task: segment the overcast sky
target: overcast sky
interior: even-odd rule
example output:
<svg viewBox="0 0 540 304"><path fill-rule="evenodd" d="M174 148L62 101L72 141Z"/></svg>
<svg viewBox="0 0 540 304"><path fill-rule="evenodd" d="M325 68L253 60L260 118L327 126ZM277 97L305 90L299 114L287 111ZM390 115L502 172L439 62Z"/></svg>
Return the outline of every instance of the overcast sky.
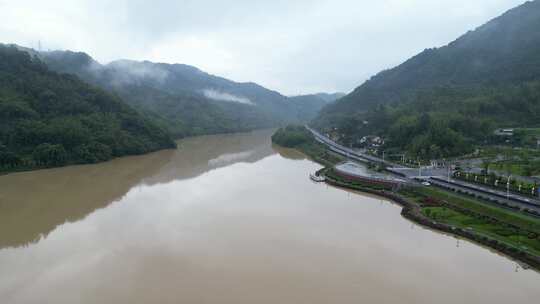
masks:
<svg viewBox="0 0 540 304"><path fill-rule="evenodd" d="M426 48L445 45L467 31L473 29L513 7L522 4L525 0L273 0L269 1L247 0L176 0L60 0L0 0L0 43L14 43L36 48L40 40L43 49L67 49L86 52L102 63L122 58L194 65L207 72L239 81L252 81L288 95L304 93L343 91L348 92L379 71L396 65Z"/></svg>

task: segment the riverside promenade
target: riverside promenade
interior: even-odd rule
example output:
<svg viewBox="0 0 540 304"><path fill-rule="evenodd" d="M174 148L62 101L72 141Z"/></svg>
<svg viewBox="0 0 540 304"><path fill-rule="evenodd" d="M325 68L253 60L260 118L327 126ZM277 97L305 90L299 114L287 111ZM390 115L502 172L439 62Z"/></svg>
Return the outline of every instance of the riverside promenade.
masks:
<svg viewBox="0 0 540 304"><path fill-rule="evenodd" d="M484 199L493 204L505 207L509 205L521 209L529 209L540 213L540 201L535 199L514 194L509 195L503 192L460 181L456 181L450 178L450 175L447 169L425 167L421 168L412 168L399 165L389 161L348 148L337 143L315 130L306 125L305 127L311 132L317 141L327 146L331 151L344 156L349 159L367 163L376 163L386 165L386 171L405 178L410 182L421 181L428 181L434 186Z"/></svg>

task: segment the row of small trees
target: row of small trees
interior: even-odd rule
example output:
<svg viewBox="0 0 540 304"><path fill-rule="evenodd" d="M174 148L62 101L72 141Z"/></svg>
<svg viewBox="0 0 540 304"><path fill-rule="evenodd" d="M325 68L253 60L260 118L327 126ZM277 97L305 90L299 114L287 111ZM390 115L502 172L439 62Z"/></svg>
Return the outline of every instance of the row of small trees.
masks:
<svg viewBox="0 0 540 304"><path fill-rule="evenodd" d="M509 177L505 177L499 176L493 173L487 174L481 174L469 173L460 171L456 171L454 174L455 178L466 181L489 186L493 188L497 188L502 190L506 190L508 189L513 192L530 196L538 196L538 185L516 180Z"/></svg>

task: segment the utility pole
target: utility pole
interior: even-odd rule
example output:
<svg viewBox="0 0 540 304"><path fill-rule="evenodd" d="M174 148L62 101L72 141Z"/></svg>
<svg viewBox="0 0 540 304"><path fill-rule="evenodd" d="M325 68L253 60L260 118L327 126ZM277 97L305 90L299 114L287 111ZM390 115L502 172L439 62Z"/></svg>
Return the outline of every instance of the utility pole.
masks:
<svg viewBox="0 0 540 304"><path fill-rule="evenodd" d="M508 176L507 185L507 200L509 200L509 195L510 195L509 191L510 187L510 181L511 175Z"/></svg>

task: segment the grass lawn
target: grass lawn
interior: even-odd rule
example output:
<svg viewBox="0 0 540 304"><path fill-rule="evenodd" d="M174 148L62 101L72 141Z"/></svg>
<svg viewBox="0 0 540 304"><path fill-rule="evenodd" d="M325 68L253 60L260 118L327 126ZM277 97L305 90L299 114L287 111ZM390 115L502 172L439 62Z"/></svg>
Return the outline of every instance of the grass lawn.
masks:
<svg viewBox="0 0 540 304"><path fill-rule="evenodd" d="M525 176L526 174L524 165L512 163L496 163L491 165L490 164L490 169L496 170L502 172L510 173L513 175Z"/></svg>
<svg viewBox="0 0 540 304"><path fill-rule="evenodd" d="M511 173L512 175L527 176L532 176L540 174L540 162L535 161L528 164L517 162L501 162L495 163L490 165L490 169L496 170L502 172Z"/></svg>
<svg viewBox="0 0 540 304"><path fill-rule="evenodd" d="M488 157L495 157L499 155L517 156L522 159L528 159L538 157L540 157L540 149L522 148L516 149L516 148L500 146L486 146L481 148L480 153L477 157L483 158Z"/></svg>
<svg viewBox="0 0 540 304"><path fill-rule="evenodd" d="M426 207L422 209L422 213L426 216L436 221L464 229L473 231L477 233L497 240L513 247L522 249L536 255L540 255L540 241L538 238L532 239L525 233L515 229L508 227L503 224L497 224L478 218L460 213L444 207Z"/></svg>
<svg viewBox="0 0 540 304"><path fill-rule="evenodd" d="M536 135L540 135L540 128L519 128L515 130L517 131L521 131L526 133L527 134Z"/></svg>
<svg viewBox="0 0 540 304"><path fill-rule="evenodd" d="M420 188L417 190L424 195L449 202L448 203L461 208L469 210L473 212L491 217L505 223L511 224L526 230L540 234L540 219L518 212L508 210L501 208L464 196L430 187Z"/></svg>

